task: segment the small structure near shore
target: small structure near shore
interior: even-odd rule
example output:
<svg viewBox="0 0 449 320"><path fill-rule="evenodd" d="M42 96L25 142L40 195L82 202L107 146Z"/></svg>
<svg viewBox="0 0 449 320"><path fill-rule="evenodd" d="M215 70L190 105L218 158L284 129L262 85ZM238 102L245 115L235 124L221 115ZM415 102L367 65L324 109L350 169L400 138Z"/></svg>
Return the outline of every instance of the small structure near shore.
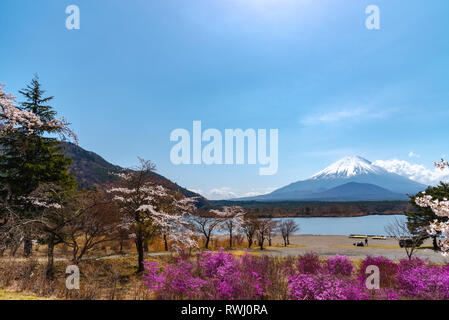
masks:
<svg viewBox="0 0 449 320"><path fill-rule="evenodd" d="M364 235L351 234L350 236L349 234L349 238L360 239L365 239L368 237Z"/></svg>

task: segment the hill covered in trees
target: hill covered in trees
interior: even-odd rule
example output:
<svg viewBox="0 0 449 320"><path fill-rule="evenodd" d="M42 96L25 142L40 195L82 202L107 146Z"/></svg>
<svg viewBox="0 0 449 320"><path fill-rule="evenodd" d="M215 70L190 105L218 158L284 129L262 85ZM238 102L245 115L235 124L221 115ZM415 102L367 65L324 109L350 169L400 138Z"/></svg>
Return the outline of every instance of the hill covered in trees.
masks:
<svg viewBox="0 0 449 320"><path fill-rule="evenodd" d="M82 188L86 188L91 189L95 187L100 187L115 182L117 177L110 173L116 173L125 170L129 170L110 163L99 155L91 151L87 151L79 146L69 142L63 142L64 150L65 154L73 160L68 170L76 176L76 180ZM180 186L174 182L155 172L150 173L153 177L155 182L173 190L180 191L185 197L198 197L198 204L202 206L210 204L205 198L198 194Z"/></svg>

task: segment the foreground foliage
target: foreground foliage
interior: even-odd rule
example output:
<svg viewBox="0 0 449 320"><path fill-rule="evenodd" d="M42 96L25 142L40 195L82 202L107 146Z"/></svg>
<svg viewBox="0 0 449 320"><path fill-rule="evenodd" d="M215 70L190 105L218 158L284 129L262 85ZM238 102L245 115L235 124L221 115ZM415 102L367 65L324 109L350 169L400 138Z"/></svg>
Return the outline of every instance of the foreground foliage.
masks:
<svg viewBox="0 0 449 320"><path fill-rule="evenodd" d="M207 252L201 253L194 257L184 253L176 257L169 263L162 267L157 262L145 261L144 283L157 299L221 299L225 300L244 299L287 299L310 300L356 300L379 299L386 300L409 299L449 299L449 265L439 266L420 259L402 260L397 263L382 257L366 257L356 269L349 257L337 256L321 260L317 254L311 253L294 258L281 259L264 256L252 256L247 254L240 257L221 251L217 253ZM368 266L378 266L380 274L380 289L367 289L366 283L368 275L365 271Z"/></svg>

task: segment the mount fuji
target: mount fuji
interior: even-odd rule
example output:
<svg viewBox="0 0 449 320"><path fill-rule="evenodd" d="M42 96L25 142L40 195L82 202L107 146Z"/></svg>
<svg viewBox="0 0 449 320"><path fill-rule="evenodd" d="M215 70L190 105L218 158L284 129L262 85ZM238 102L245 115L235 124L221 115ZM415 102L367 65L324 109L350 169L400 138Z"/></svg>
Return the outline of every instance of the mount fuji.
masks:
<svg viewBox="0 0 449 320"><path fill-rule="evenodd" d="M370 161L358 156L350 156L342 159L332 164L308 179L292 183L284 187L278 189L269 194L253 197L236 199L236 200L255 201L371 201L394 200L408 200L407 194L414 194L426 189L425 185L419 183L394 173L389 172L382 168L374 165Z"/></svg>

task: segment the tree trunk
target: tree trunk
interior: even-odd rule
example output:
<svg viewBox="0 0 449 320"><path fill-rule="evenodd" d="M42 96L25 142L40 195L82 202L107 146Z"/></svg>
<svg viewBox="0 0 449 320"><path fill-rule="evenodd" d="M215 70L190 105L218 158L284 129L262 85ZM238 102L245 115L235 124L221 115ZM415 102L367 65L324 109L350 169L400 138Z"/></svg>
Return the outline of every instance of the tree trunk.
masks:
<svg viewBox="0 0 449 320"><path fill-rule="evenodd" d="M136 245L136 249L138 254L138 266L137 273L140 273L144 271L143 261L144 259L144 246L143 242L144 242L142 238L138 236L135 241Z"/></svg>
<svg viewBox="0 0 449 320"><path fill-rule="evenodd" d="M268 242L268 243L271 248L272 243L272 239L270 238L269 237Z"/></svg>
<svg viewBox="0 0 449 320"><path fill-rule="evenodd" d="M28 235L27 235L24 240L24 257L30 257L32 254L32 241Z"/></svg>
<svg viewBox="0 0 449 320"><path fill-rule="evenodd" d="M143 242L143 249L145 253L148 253L149 251L149 246L148 239L145 239Z"/></svg>
<svg viewBox="0 0 449 320"><path fill-rule="evenodd" d="M15 257L17 251L20 245L21 244L13 244L10 250L10 256Z"/></svg>
<svg viewBox="0 0 449 320"><path fill-rule="evenodd" d="M164 243L164 247L165 251L168 251L168 241L167 236L164 232L163 237Z"/></svg>
<svg viewBox="0 0 449 320"><path fill-rule="evenodd" d="M265 249L263 247L264 240L260 241L259 239L260 250L261 250Z"/></svg>
<svg viewBox="0 0 449 320"><path fill-rule="evenodd" d="M433 241L433 250L436 251L440 251L440 247L439 247L435 236L431 237L433 238L432 243Z"/></svg>
<svg viewBox="0 0 449 320"><path fill-rule="evenodd" d="M206 236L205 239L205 248L208 249L209 242L210 240L210 236Z"/></svg>
<svg viewBox="0 0 449 320"><path fill-rule="evenodd" d="M48 243L47 254L47 258L46 275L47 279L53 279L54 273L54 255L55 237L52 235L51 235Z"/></svg>
<svg viewBox="0 0 449 320"><path fill-rule="evenodd" d="M410 249L410 250L406 248L406 253L409 261L410 259L411 261L413 254L413 248Z"/></svg>
<svg viewBox="0 0 449 320"><path fill-rule="evenodd" d="M232 248L233 238L233 234L231 229L230 231L229 246L231 248Z"/></svg>
<svg viewBox="0 0 449 320"><path fill-rule="evenodd" d="M250 249L252 245L253 242L252 239L248 238L248 248Z"/></svg>
<svg viewBox="0 0 449 320"><path fill-rule="evenodd" d="M89 249L89 247L85 244L81 249L81 250L78 255L74 254L73 261L74 264L77 265L79 264L83 257Z"/></svg>

